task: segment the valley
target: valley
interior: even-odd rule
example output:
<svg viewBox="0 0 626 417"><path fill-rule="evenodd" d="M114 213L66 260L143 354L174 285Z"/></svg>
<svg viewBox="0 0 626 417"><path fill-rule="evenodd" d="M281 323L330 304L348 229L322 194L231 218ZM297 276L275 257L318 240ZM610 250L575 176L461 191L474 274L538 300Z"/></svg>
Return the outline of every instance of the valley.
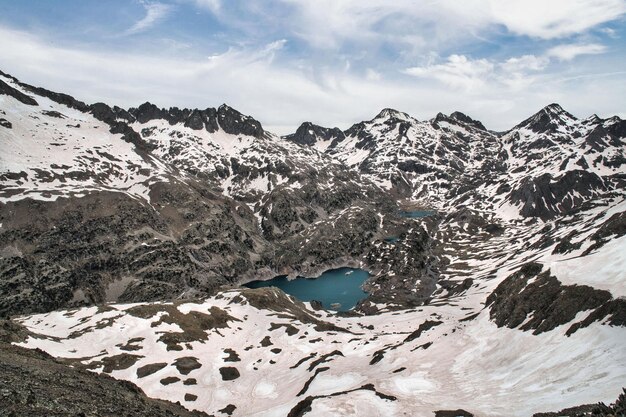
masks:
<svg viewBox="0 0 626 417"><path fill-rule="evenodd" d="M618 117L579 119L552 103L505 132L494 132L459 111L424 121L390 108L345 130L304 122L295 133L281 137L263 129L259 122L226 105L204 109L163 109L149 103L128 110L102 103L88 105L71 97L26 84L0 72L0 314L10 325L1 340L17 348L40 349L74 370L86 370L135 384L149 397L181 404L185 409L216 416L430 416L439 411L461 409L474 416L525 416L579 405L615 401L626 383L626 122Z"/></svg>

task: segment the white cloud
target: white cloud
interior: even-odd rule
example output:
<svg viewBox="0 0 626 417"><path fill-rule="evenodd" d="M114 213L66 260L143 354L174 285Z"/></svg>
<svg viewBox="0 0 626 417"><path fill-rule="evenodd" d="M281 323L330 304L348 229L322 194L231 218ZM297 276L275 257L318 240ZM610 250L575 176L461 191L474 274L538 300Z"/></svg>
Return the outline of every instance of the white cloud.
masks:
<svg viewBox="0 0 626 417"><path fill-rule="evenodd" d="M544 39L555 39L583 33L602 24L617 20L626 13L626 1L622 0L396 0L278 0L271 5L282 5L280 18L268 11L268 3L264 0L232 0L222 3L218 0L188 0L218 13L225 23L238 27L244 27L253 32L255 28L275 28L288 37L298 37L312 46L323 50L345 46L353 47L355 43L360 45L391 44L407 49L414 48L422 51L427 48L438 50L440 45L459 45L484 33L488 34L505 28L511 34Z"/></svg>
<svg viewBox="0 0 626 417"><path fill-rule="evenodd" d="M600 24L614 20L626 13L626 2L621 0L489 0L489 5L494 23L502 24L512 33L547 39L558 38L584 32Z"/></svg>
<svg viewBox="0 0 626 417"><path fill-rule="evenodd" d="M554 57L562 61L569 61L581 55L596 54L600 54L606 52L606 46L599 44L566 44L562 45L559 45L548 50L547 55L551 57Z"/></svg>
<svg viewBox="0 0 626 417"><path fill-rule="evenodd" d="M457 109L479 119L489 128L504 129L511 127L548 103L558 102L571 112L583 116L596 113L604 117L624 108L626 93L626 74L618 72L601 76L595 75L601 68L623 66L623 61L606 53L602 58L616 60L600 65L596 62L576 67L567 75L578 79L564 79L560 72L550 73L551 66L538 70L542 63L542 57L522 56L509 61L475 60L463 55L454 55L442 61L437 60L412 70L415 76L407 83L407 79L381 67L375 69L381 76L365 71L330 67L312 68L308 62L289 63L283 59L284 40L275 41L258 48L240 47L203 59L193 59L164 50L161 56L122 51L110 52L59 46L50 40L55 36L43 37L0 27L0 37L4 42L0 52L1 69L28 83L67 93L89 103L100 101L127 107L150 101L162 107L214 107L224 102L260 120L266 128L282 133L292 132L305 119L323 125L345 128L356 122L373 117L381 108L390 107L399 109L422 119L433 117L439 111L449 113Z"/></svg>
<svg viewBox="0 0 626 417"><path fill-rule="evenodd" d="M467 90L474 89L483 85L491 75L494 69L494 64L485 59L472 60L463 55L451 55L444 64L431 64L420 67L412 67L404 70L405 74L423 78L432 78L438 80L451 87L459 87Z"/></svg>
<svg viewBox="0 0 626 417"><path fill-rule="evenodd" d="M509 58L504 62L499 65L504 71L512 73L519 73L529 71L539 71L544 69L548 65L549 61L548 57L542 56L538 57L534 55L524 55L522 56Z"/></svg>
<svg viewBox="0 0 626 417"><path fill-rule="evenodd" d="M174 8L170 5L159 3L145 3L144 1L143 5L147 14L142 19L137 22L124 33L130 35L142 32L154 26L166 18L173 9Z"/></svg>

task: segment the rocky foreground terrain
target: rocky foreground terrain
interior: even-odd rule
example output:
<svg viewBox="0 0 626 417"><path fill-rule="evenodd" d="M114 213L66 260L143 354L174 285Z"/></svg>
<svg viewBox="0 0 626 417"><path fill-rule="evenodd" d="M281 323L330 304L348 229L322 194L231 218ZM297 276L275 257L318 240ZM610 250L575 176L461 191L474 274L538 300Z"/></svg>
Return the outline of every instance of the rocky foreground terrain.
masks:
<svg viewBox="0 0 626 417"><path fill-rule="evenodd" d="M293 134L281 138L264 130L259 122L225 105L206 109L163 109L148 103L128 110L100 103L88 105L71 97L25 84L2 72L0 76L0 316L9 317L10 340L0 348L3 400L16 415L25 414L28 395L53 399L80 380L94 389L71 399L75 410L47 400L27 410L37 413L89 412L99 389L119 393L138 407L131 415L187 415L173 404L152 402L141 394L215 416L457 416L529 416L554 410L574 417L595 409L577 405L615 402L626 383L626 200L626 122L616 117L578 119L553 103L506 132L490 132L480 122L458 112L421 121L391 108L344 131L305 123ZM247 289L240 284L281 274L313 276L338 266L362 267L372 274L364 286L370 295L348 314L321 309L316 303L303 303L273 288ZM92 415L112 415L115 406L107 397ZM56 385L34 383L55 380L50 371L60 376ZM416 210L431 212L427 217L410 216Z"/></svg>

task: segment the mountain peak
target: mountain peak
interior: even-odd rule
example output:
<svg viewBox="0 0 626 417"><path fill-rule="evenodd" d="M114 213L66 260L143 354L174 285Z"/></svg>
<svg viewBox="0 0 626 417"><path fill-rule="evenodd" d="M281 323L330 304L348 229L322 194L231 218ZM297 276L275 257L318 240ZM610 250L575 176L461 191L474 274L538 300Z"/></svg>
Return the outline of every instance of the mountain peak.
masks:
<svg viewBox="0 0 626 417"><path fill-rule="evenodd" d="M545 132L553 132L564 126L569 125L578 120L575 116L566 111L557 103L553 103L546 106L532 116L520 123L514 128L526 128L538 133Z"/></svg>
<svg viewBox="0 0 626 417"><path fill-rule="evenodd" d="M483 124L479 121L472 118L458 111L454 111L450 116L450 118L451 118L458 121L472 126L482 130L487 130Z"/></svg>
<svg viewBox="0 0 626 417"><path fill-rule="evenodd" d="M383 108L378 114L375 118L376 119L381 119L394 118L402 120L410 120L411 118L408 114L391 108Z"/></svg>
<svg viewBox="0 0 626 417"><path fill-rule="evenodd" d="M547 113L558 114L563 113L566 111L557 103L551 103L543 108L542 111L549 112Z"/></svg>
<svg viewBox="0 0 626 417"><path fill-rule="evenodd" d="M314 146L318 141L325 142L333 140L341 140L345 138L344 133L338 128L327 128L307 121L302 123L296 131L295 133L289 135L283 136L284 139L302 145Z"/></svg>

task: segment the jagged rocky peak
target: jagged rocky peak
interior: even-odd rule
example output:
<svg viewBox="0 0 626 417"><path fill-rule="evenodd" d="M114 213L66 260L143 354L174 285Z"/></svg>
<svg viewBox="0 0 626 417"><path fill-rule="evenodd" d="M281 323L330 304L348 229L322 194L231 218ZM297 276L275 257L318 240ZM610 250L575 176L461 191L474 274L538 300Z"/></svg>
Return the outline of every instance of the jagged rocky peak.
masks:
<svg viewBox="0 0 626 417"><path fill-rule="evenodd" d="M595 124L602 123L603 121L602 117L601 119L597 114L592 114L592 115L588 117L582 121L585 124Z"/></svg>
<svg viewBox="0 0 626 417"><path fill-rule="evenodd" d="M223 103L219 108L207 108L203 110L172 107L168 109L163 109L149 102L141 104L139 107L129 109L127 113L138 122L143 124L156 119L162 119L168 121L169 125L182 124L186 127L196 130L206 129L209 132L215 132L221 128L224 132L236 135L242 134L259 138L266 134L259 122L253 118L242 113Z"/></svg>
<svg viewBox="0 0 626 417"><path fill-rule="evenodd" d="M223 103L217 110L217 120L220 126L226 133L235 134L242 134L259 138L266 134L261 125L260 122L249 116L245 115L231 107Z"/></svg>
<svg viewBox="0 0 626 417"><path fill-rule="evenodd" d="M374 120L379 119L397 119L407 121L414 119L406 113L390 108L385 108L378 113Z"/></svg>
<svg viewBox="0 0 626 417"><path fill-rule="evenodd" d="M459 124L459 123L473 127L477 129L486 131L487 130L483 124L479 121L472 118L458 111L455 111L448 116L442 113L437 114L434 120L435 123L443 121L450 123Z"/></svg>
<svg viewBox="0 0 626 417"><path fill-rule="evenodd" d="M525 128L538 133L547 132L552 132L557 131L560 127L564 127L572 124L578 120L575 116L566 111L558 104L552 103L519 124L513 129Z"/></svg>
<svg viewBox="0 0 626 417"><path fill-rule="evenodd" d="M118 119L123 119L128 122L132 123L135 119L128 111L117 106L113 106L112 108L108 105L101 102L90 105L90 112L95 118L104 122L110 124L114 122Z"/></svg>
<svg viewBox="0 0 626 417"><path fill-rule="evenodd" d="M4 82L4 81L0 80L0 94L8 95L14 98L24 104L34 106L38 105L37 101L33 98L17 90Z"/></svg>
<svg viewBox="0 0 626 417"><path fill-rule="evenodd" d="M458 111L455 111L449 116L453 119L466 124L470 125L474 127L482 130L486 130L485 126L481 122L470 117Z"/></svg>
<svg viewBox="0 0 626 417"><path fill-rule="evenodd" d="M609 132L613 135L619 138L626 138L626 121L617 116L612 117L607 119L603 121L603 125L606 129Z"/></svg>
<svg viewBox="0 0 626 417"><path fill-rule="evenodd" d="M301 145L311 146L315 145L318 141L325 142L336 140L343 140L345 137L344 133L338 128L328 128L314 124L310 122L303 122L298 128L295 133L284 136L285 139Z"/></svg>

